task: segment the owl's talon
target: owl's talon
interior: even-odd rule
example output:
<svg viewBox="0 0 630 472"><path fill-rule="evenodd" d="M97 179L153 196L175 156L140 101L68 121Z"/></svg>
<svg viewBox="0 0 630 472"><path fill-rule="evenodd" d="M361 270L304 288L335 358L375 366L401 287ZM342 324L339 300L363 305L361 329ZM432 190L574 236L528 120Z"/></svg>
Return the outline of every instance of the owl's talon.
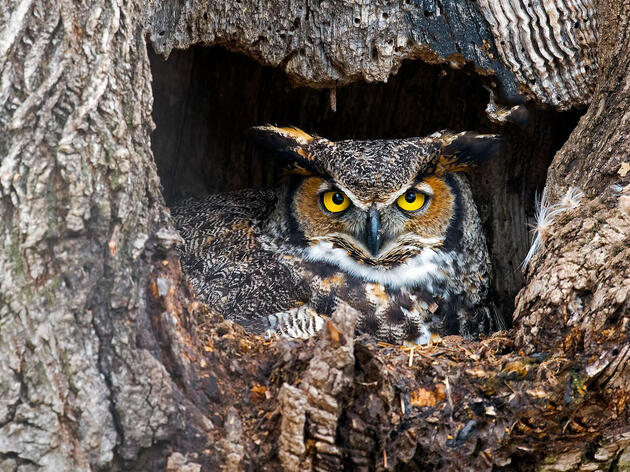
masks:
<svg viewBox="0 0 630 472"><path fill-rule="evenodd" d="M270 339L275 336L281 336L296 339L307 339L317 334L324 327L324 319L317 312L306 305L266 316L270 327L264 333L265 339Z"/></svg>

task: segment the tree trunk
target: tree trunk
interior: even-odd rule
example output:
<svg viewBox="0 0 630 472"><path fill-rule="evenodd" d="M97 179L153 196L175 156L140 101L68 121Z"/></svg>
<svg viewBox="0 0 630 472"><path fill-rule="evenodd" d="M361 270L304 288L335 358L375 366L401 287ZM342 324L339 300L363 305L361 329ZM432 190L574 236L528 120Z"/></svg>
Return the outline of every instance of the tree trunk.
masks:
<svg viewBox="0 0 630 472"><path fill-rule="evenodd" d="M0 184L1 202L0 307L0 470L91 470L150 459L152 448L177 436L183 428L204 427L203 416L194 413L161 352L156 323L174 323L173 315L152 310L151 285L159 271L172 270L160 262L162 249L172 244L174 238L163 202L150 147L152 97L140 2L80 2L10 1L0 5L0 104Z"/></svg>
<svg viewBox="0 0 630 472"><path fill-rule="evenodd" d="M585 0L523 3L499 1L419 3L265 2L241 0L228 9L213 2L47 2L43 0L9 0L0 5L0 237L0 470L279 470L627 470L630 466L630 346L628 333L630 316L630 161L626 137L630 131L630 7L621 0L592 5ZM150 144L153 98L145 34L162 54L197 43L221 44L284 70L295 83L313 88L339 88L341 104L357 104L364 89L340 88L354 81L386 81L407 58L460 69L442 107L462 107L459 98L474 110L456 116L464 126L481 115L480 87L489 85L503 105L514 105L523 93L533 116L526 132L500 121L511 113L491 113L494 128L515 139L503 162L487 168L497 185L486 227L495 234L493 257L500 266L502 250L523 253L523 225L529 210L505 189L516 186L519 195L529 197L547 165L539 152L550 153L563 132L543 130L564 113L532 111L537 105L562 110L591 104L550 166L544 192L553 205L573 186L585 194L541 231L542 248L528 266L526 283L517 298L513 329L476 343L449 336L436 345L409 350L354 337L354 313L348 307L338 311L316 340L267 342L248 333L196 301L180 269L175 247L179 238L171 226ZM161 110L155 140L160 173L185 165L157 152L173 148L160 132ZM520 287L520 279L499 266L507 297ZM307 92L305 97L331 108L338 92ZM387 135L393 129L369 124L356 135ZM164 179L167 200L185 184L173 177ZM463 98L455 91L460 80L475 93ZM395 128L402 135L419 129L413 123ZM505 226L512 239L501 244L499 234ZM392 86L399 94L417 80ZM350 111L340 113L342 122L358 115ZM264 167L253 172L256 180L269 171Z"/></svg>

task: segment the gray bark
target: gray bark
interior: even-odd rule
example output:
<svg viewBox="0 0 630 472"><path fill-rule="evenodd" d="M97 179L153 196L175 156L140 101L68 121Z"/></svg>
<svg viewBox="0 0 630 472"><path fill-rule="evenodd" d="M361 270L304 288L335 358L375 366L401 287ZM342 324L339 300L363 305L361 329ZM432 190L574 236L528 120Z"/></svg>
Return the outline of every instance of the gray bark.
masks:
<svg viewBox="0 0 630 472"><path fill-rule="evenodd" d="M597 68L597 59L594 53L597 37L594 0L567 0L560 2L482 0L478 2L444 1L421 1L295 2L246 0L220 5L204 0L183 3L171 2L147 3L147 31L156 51L167 57L174 48L185 49L197 43L208 45L219 44L256 58L266 64L281 67L297 85L332 88L359 80L384 81L397 72L403 60L418 59L431 63L450 62L458 68L471 61L481 74L496 74L508 99L517 100L520 93L529 96L540 102L564 110L589 103Z"/></svg>

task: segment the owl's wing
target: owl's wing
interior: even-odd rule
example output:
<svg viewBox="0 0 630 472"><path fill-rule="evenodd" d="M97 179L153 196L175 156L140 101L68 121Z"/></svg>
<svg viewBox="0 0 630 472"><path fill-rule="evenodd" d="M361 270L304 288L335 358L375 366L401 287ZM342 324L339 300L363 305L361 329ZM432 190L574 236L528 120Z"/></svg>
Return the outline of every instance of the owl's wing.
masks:
<svg viewBox="0 0 630 472"><path fill-rule="evenodd" d="M262 231L261 224L269 215L275 203L275 192L262 190L247 190L238 192L209 196L203 199L185 201L172 208L173 219L185 242L181 257L183 268L201 300L228 318L241 324L250 331L261 334L271 327L268 315L289 311L303 304L308 298L309 289L292 260L280 251L276 242Z"/></svg>

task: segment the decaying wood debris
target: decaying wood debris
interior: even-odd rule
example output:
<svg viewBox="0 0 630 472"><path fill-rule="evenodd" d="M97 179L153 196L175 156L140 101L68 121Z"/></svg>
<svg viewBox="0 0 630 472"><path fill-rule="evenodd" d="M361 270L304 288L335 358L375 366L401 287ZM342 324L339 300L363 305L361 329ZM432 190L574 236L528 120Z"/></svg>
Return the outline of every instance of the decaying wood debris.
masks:
<svg viewBox="0 0 630 472"><path fill-rule="evenodd" d="M386 470L404 467L400 470L534 470L622 470L629 465L630 434L627 424L626 403L627 375L615 372L628 356L628 347L587 359L576 353L576 330L569 328L569 334L556 345L527 350L516 331L501 332L476 344L454 336L440 339L430 346L417 346L413 349L373 342L365 338L353 339L353 311L340 310L318 339L306 341L266 340L248 335L238 326L208 311L200 316L208 324L203 328L206 355L200 357L201 378L211 378L213 399L205 405L216 419L211 435L224 449L208 448L190 461L208 467L229 461L236 470L341 470ZM235 444L223 439L226 435L239 438ZM227 432L236 422L238 431ZM233 404L246 405L236 411Z"/></svg>
<svg viewBox="0 0 630 472"><path fill-rule="evenodd" d="M67 470L286 470L628 470L630 466L630 341L630 190L630 121L630 4L619 0L591 3L568 0L528 3L481 1L479 9L470 2L292 2L273 12L274 2L235 1L235 5L199 2L133 1L52 2L44 0L10 0L0 3L0 375L0 471ZM404 59L451 62L453 67L472 60L480 74L495 73L509 102L520 90L535 105L563 108L591 104L550 168L545 192L553 204L575 186L585 194L579 204L559 216L543 235L541 249L528 267L528 283L518 296L514 328L475 343L452 336L413 351L353 337L352 312L341 309L317 339L300 342L257 338L196 302L181 272L175 247L177 243L162 196L150 146L152 97L145 34L162 53L197 42L222 44L284 69L299 84L326 88L357 80L385 81Z"/></svg>

